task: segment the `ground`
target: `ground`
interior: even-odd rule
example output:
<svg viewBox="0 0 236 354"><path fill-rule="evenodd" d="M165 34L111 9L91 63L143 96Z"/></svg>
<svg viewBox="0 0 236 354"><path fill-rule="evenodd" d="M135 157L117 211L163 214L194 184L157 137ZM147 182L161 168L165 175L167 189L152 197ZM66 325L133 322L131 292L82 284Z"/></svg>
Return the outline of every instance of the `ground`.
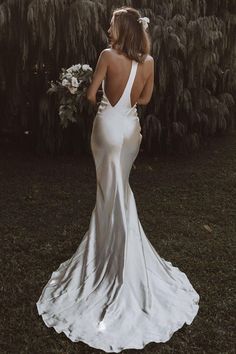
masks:
<svg viewBox="0 0 236 354"><path fill-rule="evenodd" d="M186 325L176 332L167 343L150 343L142 351L128 350L122 353L193 354L225 354L235 353L233 336L234 332L233 297L235 292L233 280L234 268L234 254L236 227L236 131L227 136L213 138L206 149L190 156L146 158L140 153L131 172L130 184L135 196L139 217L147 236L159 254L186 273L200 296L200 309L191 326ZM94 166L92 158L83 159L76 157L41 158L14 148L2 148L0 154L0 194L1 276L1 301L0 342L1 354L50 354L105 353L91 348L83 343L71 343L63 333L57 334L53 328L47 328L37 313L36 304L43 287L54 270L63 262L72 256L88 227L91 213L95 203L96 187Z"/></svg>

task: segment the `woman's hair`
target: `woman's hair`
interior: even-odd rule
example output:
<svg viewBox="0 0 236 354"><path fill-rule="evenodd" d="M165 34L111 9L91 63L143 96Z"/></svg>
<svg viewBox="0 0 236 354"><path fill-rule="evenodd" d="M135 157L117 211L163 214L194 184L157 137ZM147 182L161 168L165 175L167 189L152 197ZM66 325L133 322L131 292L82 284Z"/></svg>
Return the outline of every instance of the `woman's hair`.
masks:
<svg viewBox="0 0 236 354"><path fill-rule="evenodd" d="M140 23L138 20L141 16L138 10L131 7L123 6L118 8L113 11L114 21L113 25L113 29L115 37L111 44L111 47L125 53L130 59L134 59L138 62L144 62L145 58L150 52L151 43L149 35L144 28L142 22Z"/></svg>

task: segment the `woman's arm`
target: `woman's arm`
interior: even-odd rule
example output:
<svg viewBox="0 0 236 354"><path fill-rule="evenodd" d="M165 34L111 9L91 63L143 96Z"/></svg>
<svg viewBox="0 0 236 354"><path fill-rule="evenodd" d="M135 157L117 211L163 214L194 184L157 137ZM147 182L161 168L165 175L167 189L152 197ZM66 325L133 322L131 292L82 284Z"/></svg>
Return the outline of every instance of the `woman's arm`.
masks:
<svg viewBox="0 0 236 354"><path fill-rule="evenodd" d="M93 76L92 81L90 85L87 90L86 95L87 98L91 103L96 104L96 95L99 88L102 82L106 75L108 64L108 57L109 53L107 49L104 49L100 54Z"/></svg>
<svg viewBox="0 0 236 354"><path fill-rule="evenodd" d="M147 105L149 102L152 96L154 84L154 60L150 55L150 59L146 62L148 73L149 73L148 78L142 91L140 96L137 101L137 104L142 105Z"/></svg>

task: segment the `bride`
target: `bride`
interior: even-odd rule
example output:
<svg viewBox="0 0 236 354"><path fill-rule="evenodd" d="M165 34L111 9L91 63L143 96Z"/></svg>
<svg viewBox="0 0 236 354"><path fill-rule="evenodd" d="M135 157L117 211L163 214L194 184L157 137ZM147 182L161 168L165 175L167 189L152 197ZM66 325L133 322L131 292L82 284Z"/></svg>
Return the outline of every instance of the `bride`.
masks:
<svg viewBox="0 0 236 354"><path fill-rule="evenodd" d="M73 256L62 264L53 273L45 286L37 303L37 309L47 327L52 327L59 333L63 332L73 342L82 341L92 347L109 352L118 352L130 348L142 349L149 342L167 342L173 334L185 324L190 325L198 312L200 297L185 274L159 255L146 236L138 217L134 196L129 183L129 176L133 163L137 156L142 138L139 118L137 114L137 104L146 105L152 96L154 77L154 62L150 54L150 41L146 30L150 19L141 17L138 11L128 6L114 10L109 30L111 46L101 52L91 84L87 92L87 99L96 105L96 93L102 82L103 96L94 120L91 138L91 147L95 164L97 185L96 202L87 231Z"/></svg>

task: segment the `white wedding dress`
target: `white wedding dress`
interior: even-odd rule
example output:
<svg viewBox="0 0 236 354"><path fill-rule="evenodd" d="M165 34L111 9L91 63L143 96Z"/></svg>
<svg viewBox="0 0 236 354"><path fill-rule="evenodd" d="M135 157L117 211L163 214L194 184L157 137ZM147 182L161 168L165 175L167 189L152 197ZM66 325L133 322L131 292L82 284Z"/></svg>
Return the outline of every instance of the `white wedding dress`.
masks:
<svg viewBox="0 0 236 354"><path fill-rule="evenodd" d="M73 256L62 264L53 272L36 305L39 313L47 327L52 327L59 333L63 332L73 342L82 341L92 347L116 353L129 348L142 349L148 342L167 342L173 334L185 324L191 324L199 309L199 295L193 287L185 274L169 262L160 257L146 236L138 217L134 196L129 184L129 176L132 165L138 153L142 137L140 133L141 129L136 106L131 107L130 93L136 74L138 63L133 60L130 75L124 91L116 105L112 106L105 93L103 80L103 97L93 124L91 139L91 146L96 168L97 185L96 204L91 216L89 228Z"/></svg>

